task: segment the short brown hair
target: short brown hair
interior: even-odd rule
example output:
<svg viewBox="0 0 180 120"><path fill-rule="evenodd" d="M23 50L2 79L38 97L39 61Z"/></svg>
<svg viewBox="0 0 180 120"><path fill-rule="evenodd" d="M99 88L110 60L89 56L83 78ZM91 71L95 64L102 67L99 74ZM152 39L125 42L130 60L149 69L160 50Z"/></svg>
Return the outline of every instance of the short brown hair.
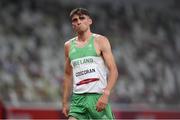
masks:
<svg viewBox="0 0 180 120"><path fill-rule="evenodd" d="M77 8L73 9L70 13L70 18L72 18L75 14L80 15L86 15L90 17L91 17L89 11L87 9L83 8Z"/></svg>

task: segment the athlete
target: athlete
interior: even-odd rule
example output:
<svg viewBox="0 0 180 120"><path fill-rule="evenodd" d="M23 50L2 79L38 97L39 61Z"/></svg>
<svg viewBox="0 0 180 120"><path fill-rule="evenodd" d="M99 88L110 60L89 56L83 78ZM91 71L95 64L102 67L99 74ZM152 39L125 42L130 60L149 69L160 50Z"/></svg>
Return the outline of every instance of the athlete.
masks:
<svg viewBox="0 0 180 120"><path fill-rule="evenodd" d="M111 92L116 82L118 75L116 64L111 49L110 43L106 37L98 34L92 33L90 27L92 23L91 17L87 9L81 8L77 8L72 10L70 14L72 25L73 30L76 32L77 36L73 38L66 42L64 46L65 54L65 68L63 88L62 113L63 111L64 115L70 119L114 119L114 117L110 105L108 104L108 100ZM68 104L69 98L72 94L71 102L70 107Z"/></svg>

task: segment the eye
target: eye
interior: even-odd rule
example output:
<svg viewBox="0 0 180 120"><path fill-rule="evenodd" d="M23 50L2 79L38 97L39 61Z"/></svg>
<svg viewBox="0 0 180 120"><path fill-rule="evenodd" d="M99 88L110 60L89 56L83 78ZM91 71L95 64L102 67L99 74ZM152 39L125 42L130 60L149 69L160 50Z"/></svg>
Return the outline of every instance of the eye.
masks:
<svg viewBox="0 0 180 120"><path fill-rule="evenodd" d="M84 16L80 16L79 18L80 20L84 20L86 18Z"/></svg>
<svg viewBox="0 0 180 120"><path fill-rule="evenodd" d="M77 18L75 18L71 20L73 21L71 22L76 22L77 20Z"/></svg>

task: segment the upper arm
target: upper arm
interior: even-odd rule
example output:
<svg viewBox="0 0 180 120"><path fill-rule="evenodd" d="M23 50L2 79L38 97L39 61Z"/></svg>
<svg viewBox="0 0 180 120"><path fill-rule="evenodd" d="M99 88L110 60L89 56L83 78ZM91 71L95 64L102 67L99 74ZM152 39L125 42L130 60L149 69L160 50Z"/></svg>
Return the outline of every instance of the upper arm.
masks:
<svg viewBox="0 0 180 120"><path fill-rule="evenodd" d="M64 44L65 60L65 75L66 77L70 77L72 74L72 67L70 63L69 53L70 45L69 41Z"/></svg>
<svg viewBox="0 0 180 120"><path fill-rule="evenodd" d="M111 48L111 46L108 39L106 37L102 36L101 36L98 41L99 43L99 48L103 58L109 70L117 70L116 64L115 61Z"/></svg>

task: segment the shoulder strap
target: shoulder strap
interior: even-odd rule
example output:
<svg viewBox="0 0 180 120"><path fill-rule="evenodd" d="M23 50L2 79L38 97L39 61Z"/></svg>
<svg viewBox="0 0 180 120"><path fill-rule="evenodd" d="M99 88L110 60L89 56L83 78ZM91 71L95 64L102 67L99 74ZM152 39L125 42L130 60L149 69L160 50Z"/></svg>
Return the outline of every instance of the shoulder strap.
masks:
<svg viewBox="0 0 180 120"><path fill-rule="evenodd" d="M72 48L76 45L75 44L76 37L72 39L70 43L70 48Z"/></svg>
<svg viewBox="0 0 180 120"><path fill-rule="evenodd" d="M94 38L95 38L94 34L92 34L90 40L89 44L90 42L90 44L94 44Z"/></svg>

